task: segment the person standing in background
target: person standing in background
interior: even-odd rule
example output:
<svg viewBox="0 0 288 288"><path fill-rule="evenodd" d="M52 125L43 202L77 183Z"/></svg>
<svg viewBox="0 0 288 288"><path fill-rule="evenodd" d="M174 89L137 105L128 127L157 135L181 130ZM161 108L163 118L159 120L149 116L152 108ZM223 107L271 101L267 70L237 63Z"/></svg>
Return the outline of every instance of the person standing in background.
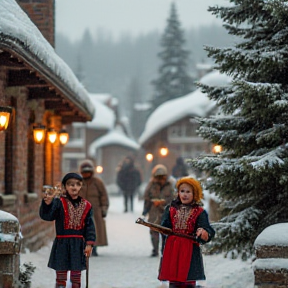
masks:
<svg viewBox="0 0 288 288"><path fill-rule="evenodd" d="M176 180L182 177L188 176L188 170L186 165L182 157L178 157L176 160L176 164L173 166L172 171L172 175Z"/></svg>
<svg viewBox="0 0 288 288"><path fill-rule="evenodd" d="M168 179L168 174L166 166L159 164L152 169L152 173L151 178L145 190L144 195L144 206L142 215L145 217L148 213L148 220L150 223L159 224L161 223L161 219L166 205L170 204L173 199L174 195L174 183ZM151 257L157 257L159 254L159 247L160 239L159 232L154 231L150 229L150 233L153 250L152 251Z"/></svg>
<svg viewBox="0 0 288 288"><path fill-rule="evenodd" d="M103 182L100 178L94 175L95 168L94 164L91 160L87 159L80 164L80 172L83 178L83 186L80 192L80 195L91 203L94 213L94 221L96 229L96 233L97 237L95 246L93 248L92 252L92 256L98 256L97 247L100 246L107 246L108 242L105 219L104 219L107 215L108 210L109 206L109 199L107 191Z"/></svg>
<svg viewBox="0 0 288 288"><path fill-rule="evenodd" d="M121 190L123 194L124 198L124 212L128 212L128 202L130 199L130 206L131 212L133 212L133 208L134 196L137 189L140 186L141 182L141 176L139 171L134 165L134 160L131 156L127 156L124 160L119 171L118 170L117 179L117 184Z"/></svg>

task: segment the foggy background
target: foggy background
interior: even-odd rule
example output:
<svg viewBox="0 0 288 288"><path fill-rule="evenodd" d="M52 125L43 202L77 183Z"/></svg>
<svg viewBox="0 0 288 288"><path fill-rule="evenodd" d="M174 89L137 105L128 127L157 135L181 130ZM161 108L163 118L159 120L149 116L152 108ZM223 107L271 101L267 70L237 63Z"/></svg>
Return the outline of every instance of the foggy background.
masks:
<svg viewBox="0 0 288 288"><path fill-rule="evenodd" d="M148 28L143 31L144 23L151 24L153 16L137 12L132 9L135 4L136 0L128 7L129 0L120 1L126 10L122 11L119 7L111 6L111 13L107 13L107 18L118 12L123 20L127 9L131 12L130 18L134 14L135 20L129 18L131 31L123 27L113 31L113 27L121 26L121 22L110 23L103 27L104 23L98 23L97 12L97 4L100 11L104 2L99 1L85 0L86 3L90 1L90 10L96 13L94 17L86 17L90 21L94 19L94 24L85 23L85 12L79 11L78 16L83 12L81 26L74 34L66 25L71 22L72 28L80 19L71 20L71 9L76 9L74 0L71 0L71 5L65 0L67 11L63 9L64 3L58 1L56 7L58 23L56 21L56 52L71 68L80 81L90 93L108 93L119 100L119 115L130 117L135 103L142 103L152 100L153 88L151 81L157 78L160 61L157 55L160 51L160 43L161 37L167 24L166 20L169 16L171 1L166 1L166 8L158 11L162 16L157 18L162 27ZM194 10L183 9L185 1L175 1L179 20L185 33L186 44L184 48L190 52L189 63L190 74L197 80L197 73L196 68L199 63L211 63L211 59L208 59L203 47L205 45L220 47L229 46L234 40L225 30L220 22L216 22L210 19L216 18L207 11L209 5L214 4L218 1L206 0L202 2L202 8L206 13L201 22L206 24L199 25L199 20L190 24L194 26L189 28L188 22L183 25L181 12L185 14L191 12L191 17L196 14ZM140 14L144 18L141 28L137 20ZM157 5L150 10L157 13ZM105 5L112 4L113 0L109 0ZM57 7L61 3L62 7L58 11ZM209 21L204 18L210 15ZM137 24L139 34L136 29ZM138 131L138 135L142 132Z"/></svg>

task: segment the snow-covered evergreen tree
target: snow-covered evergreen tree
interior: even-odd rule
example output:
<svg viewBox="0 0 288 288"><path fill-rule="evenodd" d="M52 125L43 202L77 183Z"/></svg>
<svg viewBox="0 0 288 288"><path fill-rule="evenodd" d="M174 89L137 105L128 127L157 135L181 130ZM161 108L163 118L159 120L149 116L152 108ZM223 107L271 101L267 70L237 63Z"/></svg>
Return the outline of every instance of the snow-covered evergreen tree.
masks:
<svg viewBox="0 0 288 288"><path fill-rule="evenodd" d="M155 91L153 100L155 108L159 105L164 102L187 94L193 90L193 81L189 74L188 70L189 52L184 49L185 42L184 36L184 32L181 28L181 24L178 17L175 4L171 3L170 17L167 20L167 25L161 39L160 44L163 50L157 55L160 59L160 66L158 70L159 74L157 79L152 81Z"/></svg>
<svg viewBox="0 0 288 288"><path fill-rule="evenodd" d="M230 0L232 5L228 7L212 7L208 9L223 20L224 26L230 34L238 36L240 40L233 47L220 49L207 46L208 56L215 60L215 68L224 73L231 75L233 79L231 86L218 88L201 85L203 92L207 93L209 97L217 102L221 111L220 115L200 120L199 135L213 143L223 145L223 152L217 155L205 156L191 162L193 166L200 168L209 172L207 187L210 191L214 191L220 197L223 216L219 222L215 223L216 237L212 244L213 249L228 252L236 248L241 253L253 253L253 244L255 239L264 228L275 223L287 221L288 217L287 203L288 197L288 44L288 1L278 0Z"/></svg>

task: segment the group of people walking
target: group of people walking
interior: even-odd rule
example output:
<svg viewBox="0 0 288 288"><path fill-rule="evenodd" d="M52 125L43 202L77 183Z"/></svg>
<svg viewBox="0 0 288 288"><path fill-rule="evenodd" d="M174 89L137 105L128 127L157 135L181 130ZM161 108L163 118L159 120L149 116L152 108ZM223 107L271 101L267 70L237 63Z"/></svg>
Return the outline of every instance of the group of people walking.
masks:
<svg viewBox="0 0 288 288"><path fill-rule="evenodd" d="M210 241L215 233L209 222L207 213L203 208L201 202L203 195L200 183L195 179L188 176L181 177L177 179L168 177L168 170L164 165L158 164L152 169L151 178L145 189L144 198L143 217L148 216L148 222L169 228L175 233L167 236L150 228L150 232L152 247L152 257L157 257L160 253L161 257L158 279L162 281L169 281L169 287L195 287L197 280L205 280L202 256L200 246ZM98 255L97 247L108 245L105 221L109 206L108 193L102 180L94 175L95 168L93 162L85 159L80 166L80 173L67 173L62 180L62 195L56 196L45 192L39 211L41 219L48 221L55 221L56 235L51 251L48 266L56 271L56 288L66 288L67 272L70 271L70 280L73 288L81 288L81 271L87 269L87 258ZM117 183L123 192L124 202L124 212L133 211L133 200L135 192L141 183L141 176L139 171L134 165L133 157L126 157L117 174Z"/></svg>

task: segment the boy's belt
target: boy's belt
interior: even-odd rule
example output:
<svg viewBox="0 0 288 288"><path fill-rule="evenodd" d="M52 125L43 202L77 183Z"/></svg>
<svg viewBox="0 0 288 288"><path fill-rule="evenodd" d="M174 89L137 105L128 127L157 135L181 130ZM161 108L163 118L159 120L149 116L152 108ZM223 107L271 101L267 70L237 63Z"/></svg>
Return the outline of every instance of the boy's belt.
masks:
<svg viewBox="0 0 288 288"><path fill-rule="evenodd" d="M85 238L81 235L57 235L56 238Z"/></svg>

